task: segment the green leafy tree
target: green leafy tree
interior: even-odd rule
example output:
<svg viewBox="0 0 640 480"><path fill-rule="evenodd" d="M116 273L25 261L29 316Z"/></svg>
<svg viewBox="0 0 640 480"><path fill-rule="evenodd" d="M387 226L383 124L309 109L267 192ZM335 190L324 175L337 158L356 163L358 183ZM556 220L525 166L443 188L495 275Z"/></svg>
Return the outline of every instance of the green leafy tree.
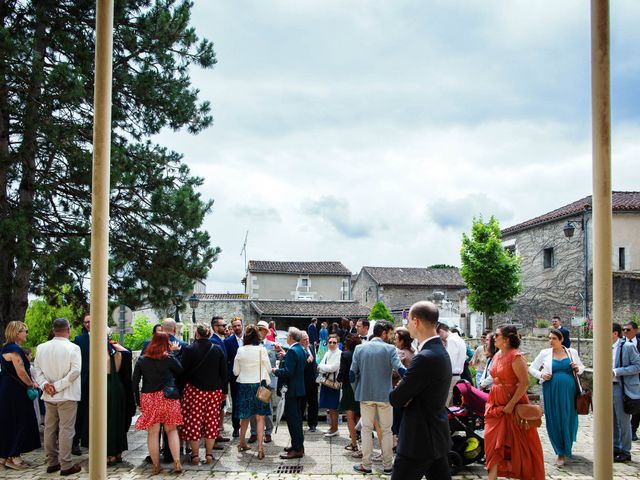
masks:
<svg viewBox="0 0 640 480"><path fill-rule="evenodd" d="M493 315L510 310L513 298L521 292L522 288L520 280L520 262L518 258L503 247L501 233L498 221L492 216L488 222L484 223L482 217L478 219L474 218L471 237L463 234L461 253L461 259L462 267L460 272L469 290L468 301L471 308L484 314L487 328L493 329Z"/></svg>
<svg viewBox="0 0 640 480"><path fill-rule="evenodd" d="M430 266L427 268L434 269L457 269L457 267L451 265L443 264L435 264Z"/></svg>
<svg viewBox="0 0 640 480"><path fill-rule="evenodd" d="M95 26L95 0L8 0L0 2L0 338L7 321L24 318L30 292L52 300L59 285L68 284L77 304L86 304L87 294L84 288L89 269ZM210 102L198 100L199 91L191 86L189 72L192 67L211 68L217 63L211 41L199 38L190 23L191 0L116 0L114 15L112 139L110 233L110 296L134 308L146 302L156 307L168 306L175 290L188 291L197 279L203 279L221 250L212 246L208 233L200 228L214 202L203 199L197 191L204 180L191 175L180 154L150 141L162 133L182 129L196 135L212 123Z"/></svg>
<svg viewBox="0 0 640 480"><path fill-rule="evenodd" d="M51 332L53 321L58 318L67 318L72 324L71 340L81 332L81 325L73 325L74 321L80 316L81 312L77 311L72 305L65 302L64 291L70 287L63 287L62 291L55 295L52 304L43 298L39 298L31 301L25 315L25 323L27 324L29 331L26 345L30 347L36 347L47 340Z"/></svg>
<svg viewBox="0 0 640 480"><path fill-rule="evenodd" d="M149 321L149 317L145 315L137 315L134 319L132 327L133 327L133 333L124 335L124 346L131 350L141 350L145 340L151 339L153 332L153 324ZM112 338L120 343L119 334L117 333L113 333ZM112 331L116 332L119 330L115 326Z"/></svg>
<svg viewBox="0 0 640 480"><path fill-rule="evenodd" d="M368 316L368 320L387 320L393 323L396 321L393 316L382 301L378 300L372 307Z"/></svg>

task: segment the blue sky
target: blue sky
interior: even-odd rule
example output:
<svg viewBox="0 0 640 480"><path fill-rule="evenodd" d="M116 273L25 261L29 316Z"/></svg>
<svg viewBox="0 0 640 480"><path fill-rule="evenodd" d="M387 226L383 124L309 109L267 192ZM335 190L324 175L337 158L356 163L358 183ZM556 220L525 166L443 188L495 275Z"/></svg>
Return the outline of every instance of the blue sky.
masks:
<svg viewBox="0 0 640 480"><path fill-rule="evenodd" d="M165 132L158 141L180 152L194 173L205 178L202 193L217 202L205 225L223 252L207 278L208 292L241 291L244 265L240 252L245 233L249 229L248 258L264 260L340 260L355 273L363 266L426 266L436 263L458 264L461 233L469 230L474 215L496 215L504 227L541 214L591 193L590 23L588 2L573 0L560 2L490 1L274 0L246 1L198 0L192 12L197 33L213 41L219 62L213 70L191 72L194 84L213 105L214 125L196 138L185 133ZM612 1L613 183L616 190L640 190L640 28L640 1Z"/></svg>

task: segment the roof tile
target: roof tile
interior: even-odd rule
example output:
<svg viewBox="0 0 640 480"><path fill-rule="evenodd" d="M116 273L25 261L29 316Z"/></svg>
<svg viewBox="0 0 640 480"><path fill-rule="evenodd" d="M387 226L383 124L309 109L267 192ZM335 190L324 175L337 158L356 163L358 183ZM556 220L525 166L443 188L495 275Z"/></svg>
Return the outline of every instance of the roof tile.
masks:
<svg viewBox="0 0 640 480"><path fill-rule="evenodd" d="M374 281L380 285L415 286L447 286L465 288L465 283L457 268L427 268L405 267L372 267L366 266L362 268L372 277Z"/></svg>
<svg viewBox="0 0 640 480"><path fill-rule="evenodd" d="M248 264L248 270L252 272L277 273L306 274L335 275L351 275L351 271L344 266L341 262L331 261L303 262L277 261L262 261L250 260Z"/></svg>

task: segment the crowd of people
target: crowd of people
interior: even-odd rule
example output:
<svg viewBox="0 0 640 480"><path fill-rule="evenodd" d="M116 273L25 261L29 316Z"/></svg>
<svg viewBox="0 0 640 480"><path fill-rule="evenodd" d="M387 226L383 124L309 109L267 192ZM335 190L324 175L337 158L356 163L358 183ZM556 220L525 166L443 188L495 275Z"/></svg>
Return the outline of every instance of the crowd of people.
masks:
<svg viewBox="0 0 640 480"><path fill-rule="evenodd" d="M537 429L542 411L529 403L528 391L531 375L541 383L546 429L560 467L571 454L579 426L575 400L584 366L559 318L555 317L548 338L549 344L527 365L516 328L508 324L482 334L480 346L470 350L458 331L438 321L438 309L431 302L418 302L412 306L402 327L387 321L343 320L330 325L313 320L305 331L290 326L285 345L277 343L275 325L262 321L248 325L235 316L228 325L223 317L213 316L210 325L198 324L191 345L176 337L177 324L170 318L157 325L134 365L131 352L114 341L105 341L108 418L106 464L117 465L128 448L126 436L137 408L140 412L134 428L147 431L148 460L154 475L162 471L161 460L173 463L172 472L181 473L183 453L191 464L214 463L213 452L232 439L223 436L225 411L231 410L232 436L242 454L254 449L257 460L265 458L264 444L272 442L274 398L280 396L291 441L279 457L286 460L304 457L305 419L308 433L317 432L319 411L327 411L328 428L323 434L327 439L339 435L339 416L346 414L349 442L345 448L357 461L352 469L363 474L373 473L373 462L381 461L383 472L395 479L450 478L449 453L451 438L448 411L455 385L466 381L484 397L484 448L488 478L545 479L543 451ZM53 321L51 339L38 346L34 361L24 346L29 331L25 322L9 322L0 357L0 429L6 433L0 440L0 462L4 467L18 470L30 467L20 455L41 447L39 428L44 409L44 448L48 473L75 474L82 468L72 458L88 446L89 355L91 316L83 316L83 333L72 341L69 320L61 318ZM631 442L637 439L638 417L625 413L624 398L640 399L640 362L638 325L630 321L623 326L614 322L612 334L614 441L614 461L630 461ZM374 456L375 437L382 452Z"/></svg>

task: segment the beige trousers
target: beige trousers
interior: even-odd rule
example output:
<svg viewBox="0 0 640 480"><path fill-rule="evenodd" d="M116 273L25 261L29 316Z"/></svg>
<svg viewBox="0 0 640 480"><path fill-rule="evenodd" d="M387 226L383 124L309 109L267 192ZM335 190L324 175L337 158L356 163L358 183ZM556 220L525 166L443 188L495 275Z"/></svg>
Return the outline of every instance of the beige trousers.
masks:
<svg viewBox="0 0 640 480"><path fill-rule="evenodd" d="M73 466L71 454L73 438L75 434L75 422L78 402L74 401L63 401L58 403L45 402L46 406L44 437L44 448L48 466L54 466L60 464L62 470L67 470Z"/></svg>
<svg viewBox="0 0 640 480"><path fill-rule="evenodd" d="M367 469L372 469L372 461L373 441L372 434L374 426L374 421L377 415L382 433L382 439L380 439L383 459L383 468L388 469L392 468L393 454L393 438L391 429L393 421L393 410L389 402L375 402L367 401L360 403L362 426L361 434L362 450L363 455L362 460L362 466Z"/></svg>

